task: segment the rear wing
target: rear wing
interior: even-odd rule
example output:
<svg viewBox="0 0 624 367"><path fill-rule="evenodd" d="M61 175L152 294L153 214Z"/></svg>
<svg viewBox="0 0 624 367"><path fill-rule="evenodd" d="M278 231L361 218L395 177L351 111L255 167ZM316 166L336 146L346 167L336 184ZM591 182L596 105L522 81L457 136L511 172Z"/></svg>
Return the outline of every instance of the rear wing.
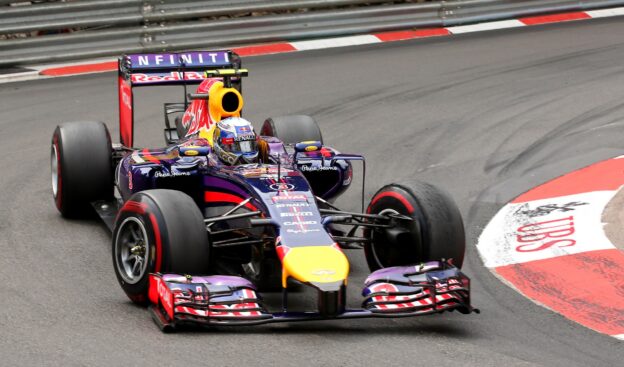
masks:
<svg viewBox="0 0 624 367"><path fill-rule="evenodd" d="M118 87L119 109L120 137L121 144L127 147L133 147L134 114L133 103L133 88L143 86L172 85L188 85L197 84L210 77L206 72L207 70L230 69L241 69L241 58L235 53L228 50L219 50L217 51L193 51L174 53L128 54L121 56L118 60ZM240 83L240 79L235 82Z"/></svg>

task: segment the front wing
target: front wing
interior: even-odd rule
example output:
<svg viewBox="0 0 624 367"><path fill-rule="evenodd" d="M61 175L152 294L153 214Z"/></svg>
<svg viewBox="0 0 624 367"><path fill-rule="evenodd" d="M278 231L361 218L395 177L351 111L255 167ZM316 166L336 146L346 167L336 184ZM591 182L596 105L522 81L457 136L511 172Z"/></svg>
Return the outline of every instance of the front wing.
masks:
<svg viewBox="0 0 624 367"><path fill-rule="evenodd" d="M285 309L281 312L269 312L255 286L249 281L241 277L220 275L204 276L197 276L174 274L150 274L149 298L151 302L150 310L155 321L164 332L180 324L189 323L212 325L249 325L278 322L377 317L403 317L418 316L457 310L465 314L479 311L470 305L470 279L458 269L445 262L434 261L414 266L384 268L373 273L366 279L362 293L364 298L361 309L346 309L334 316L329 317L316 312L290 312Z"/></svg>

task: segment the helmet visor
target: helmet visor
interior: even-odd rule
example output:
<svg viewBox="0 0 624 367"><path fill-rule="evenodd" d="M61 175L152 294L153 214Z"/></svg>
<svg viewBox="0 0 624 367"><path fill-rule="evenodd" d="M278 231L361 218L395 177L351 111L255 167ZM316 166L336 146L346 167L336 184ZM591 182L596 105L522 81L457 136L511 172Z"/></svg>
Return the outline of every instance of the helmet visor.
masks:
<svg viewBox="0 0 624 367"><path fill-rule="evenodd" d="M257 143L255 139L251 140L242 140L238 141L234 138L221 138L221 146L223 150L229 153L239 154L248 153L252 153L257 151Z"/></svg>

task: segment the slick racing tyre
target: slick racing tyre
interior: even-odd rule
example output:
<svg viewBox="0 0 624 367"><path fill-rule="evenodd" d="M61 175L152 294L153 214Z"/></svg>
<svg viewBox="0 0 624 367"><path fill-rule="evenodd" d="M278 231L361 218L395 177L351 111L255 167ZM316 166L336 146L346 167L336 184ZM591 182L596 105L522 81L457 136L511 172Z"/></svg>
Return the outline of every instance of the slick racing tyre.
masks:
<svg viewBox="0 0 624 367"><path fill-rule="evenodd" d="M285 144L294 144L305 141L319 141L323 143L321 131L316 122L312 117L304 115L291 115L287 116L284 116L268 118L263 124L259 135L276 137L279 139Z"/></svg>
<svg viewBox="0 0 624 367"><path fill-rule="evenodd" d="M208 274L210 249L207 233L202 214L193 200L187 195L179 191L158 189L142 191L133 195L121 208L116 220L113 235L112 255L115 273L122 288L133 302L146 305L149 282L149 274L158 272L199 275Z"/></svg>
<svg viewBox="0 0 624 367"><path fill-rule="evenodd" d="M391 228L380 228L365 230L365 236L371 240L364 246L367 262L371 271L386 267L417 264L421 262L445 259L452 259L453 264L458 267L462 266L465 250L465 232L460 212L452 198L445 192L427 183L416 181L406 183L385 185L373 197L367 209L368 213L392 216L401 215L410 217L414 220L409 220L397 218L390 220Z"/></svg>
<svg viewBox="0 0 624 367"><path fill-rule="evenodd" d="M79 217L92 212L90 201L111 199L113 195L113 177L112 152L110 135L105 125L101 122L73 122L58 125L53 134L51 146L51 166L53 195L57 209L66 217Z"/></svg>

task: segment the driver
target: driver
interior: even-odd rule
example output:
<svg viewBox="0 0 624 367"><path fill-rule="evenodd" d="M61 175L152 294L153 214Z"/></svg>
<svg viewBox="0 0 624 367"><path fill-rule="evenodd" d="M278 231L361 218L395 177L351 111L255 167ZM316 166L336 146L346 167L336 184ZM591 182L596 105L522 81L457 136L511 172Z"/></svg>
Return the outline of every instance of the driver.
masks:
<svg viewBox="0 0 624 367"><path fill-rule="evenodd" d="M214 129L213 142L213 148L216 154L223 163L227 165L232 165L253 163L257 163L259 154L258 149L258 140L256 135L250 122L240 117L231 117L222 120L217 123Z"/></svg>

